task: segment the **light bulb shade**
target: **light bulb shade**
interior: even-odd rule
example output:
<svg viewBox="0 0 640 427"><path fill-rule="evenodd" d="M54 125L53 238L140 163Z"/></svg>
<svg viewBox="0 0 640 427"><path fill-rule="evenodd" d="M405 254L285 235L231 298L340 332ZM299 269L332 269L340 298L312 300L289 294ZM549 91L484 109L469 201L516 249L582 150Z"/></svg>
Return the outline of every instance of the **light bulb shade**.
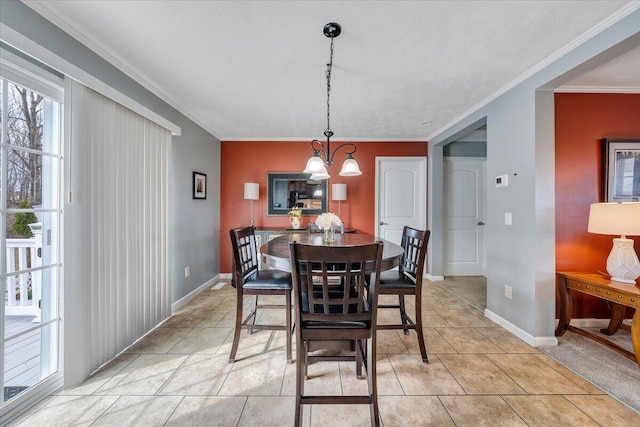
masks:
<svg viewBox="0 0 640 427"><path fill-rule="evenodd" d="M327 174L327 171L324 162L320 156L315 153L312 157L310 157L303 172L303 173L318 174Z"/></svg>
<svg viewBox="0 0 640 427"><path fill-rule="evenodd" d="M311 174L310 179L313 180L325 180L330 178L330 176L325 168L324 172L319 172Z"/></svg>
<svg viewBox="0 0 640 427"><path fill-rule="evenodd" d="M616 203L595 203L591 204L590 209L588 227L588 232L597 234L618 235L626 236L627 235L640 235L640 202L620 202Z"/></svg>
<svg viewBox="0 0 640 427"><path fill-rule="evenodd" d="M350 155L349 155L343 164L341 170L339 174L341 176L358 176L362 174L359 168L359 166L355 159Z"/></svg>
<svg viewBox="0 0 640 427"><path fill-rule="evenodd" d="M250 182L248 183L244 183L244 199L249 200L259 200L259 184L257 183Z"/></svg>
<svg viewBox="0 0 640 427"><path fill-rule="evenodd" d="M335 183L337 184L332 184L332 200L337 201L342 201L346 200L347 196L347 189L346 184L342 183Z"/></svg>

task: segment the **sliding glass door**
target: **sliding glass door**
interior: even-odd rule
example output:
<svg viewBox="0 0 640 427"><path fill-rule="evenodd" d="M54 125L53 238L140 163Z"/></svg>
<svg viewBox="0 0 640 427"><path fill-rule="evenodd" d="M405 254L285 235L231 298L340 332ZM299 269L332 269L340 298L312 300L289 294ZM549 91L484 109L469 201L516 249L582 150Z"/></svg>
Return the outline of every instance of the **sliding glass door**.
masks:
<svg viewBox="0 0 640 427"><path fill-rule="evenodd" d="M18 405L21 399L27 398L49 382L53 376L61 376L60 257L61 218L60 199L61 177L62 88L35 75L3 62L0 79L1 116L0 179L0 277L4 286L4 303L0 310L3 320L0 326L1 361L0 381L3 386L2 410L10 410Z"/></svg>

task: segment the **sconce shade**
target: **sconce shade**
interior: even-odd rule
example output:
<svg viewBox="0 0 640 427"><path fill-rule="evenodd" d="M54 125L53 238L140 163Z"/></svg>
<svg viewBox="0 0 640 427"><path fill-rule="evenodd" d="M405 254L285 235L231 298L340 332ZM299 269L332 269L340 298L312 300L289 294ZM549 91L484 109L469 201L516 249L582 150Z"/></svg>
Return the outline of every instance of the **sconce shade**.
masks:
<svg viewBox="0 0 640 427"><path fill-rule="evenodd" d="M591 204L590 209L588 227L588 232L597 234L616 235L632 235L630 236L640 235L640 202L620 202L616 203L595 203Z"/></svg>
<svg viewBox="0 0 640 427"><path fill-rule="evenodd" d="M259 184L257 183L250 182L248 183L244 183L244 199L247 200L259 200Z"/></svg>
<svg viewBox="0 0 640 427"><path fill-rule="evenodd" d="M342 183L335 183L337 184L332 184L332 200L337 201L343 201L347 199L347 189L346 184Z"/></svg>
<svg viewBox="0 0 640 427"><path fill-rule="evenodd" d="M363 175L359 168L357 161L350 155L349 155L342 165L342 168L339 174L341 176L356 176Z"/></svg>
<svg viewBox="0 0 640 427"><path fill-rule="evenodd" d="M588 232L599 234L620 235L621 237L613 239L613 247L607 259L606 269L612 281L636 285L636 280L640 275L640 262L633 246L635 241L626 238L627 235L640 235L640 202L620 202L618 203L597 203L591 204L589 217Z"/></svg>

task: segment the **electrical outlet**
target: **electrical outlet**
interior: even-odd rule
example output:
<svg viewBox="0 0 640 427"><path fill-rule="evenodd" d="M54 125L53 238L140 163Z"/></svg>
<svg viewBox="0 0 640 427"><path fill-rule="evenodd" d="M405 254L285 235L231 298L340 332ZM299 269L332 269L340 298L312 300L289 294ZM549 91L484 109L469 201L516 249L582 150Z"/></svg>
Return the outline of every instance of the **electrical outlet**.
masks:
<svg viewBox="0 0 640 427"><path fill-rule="evenodd" d="M506 298L510 300L512 299L512 287L505 285L504 292Z"/></svg>
<svg viewBox="0 0 640 427"><path fill-rule="evenodd" d="M185 274L185 278L188 278L190 275L190 266L186 266L188 267L185 267L184 274Z"/></svg>

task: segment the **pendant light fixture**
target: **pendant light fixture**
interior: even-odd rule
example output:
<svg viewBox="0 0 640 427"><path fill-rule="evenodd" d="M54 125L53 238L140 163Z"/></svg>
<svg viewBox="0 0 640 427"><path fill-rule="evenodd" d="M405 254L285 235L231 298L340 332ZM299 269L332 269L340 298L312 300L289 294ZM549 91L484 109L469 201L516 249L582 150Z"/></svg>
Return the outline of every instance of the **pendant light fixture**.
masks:
<svg viewBox="0 0 640 427"><path fill-rule="evenodd" d="M324 36L331 38L330 51L330 57L326 72L327 88L327 127L324 133L326 140L326 145L322 142L318 140L314 140L310 143L313 150L313 156L308 160L305 168L303 172L311 174L311 179L320 180L331 178L325 166L330 166L334 163L333 159L336 153L339 149L344 147L346 151L347 157L343 164L339 175L344 176L357 176L362 174L356 161L353 156L357 149L356 144L348 143L339 145L332 153L330 143L330 139L334 134L330 127L330 104L331 74L333 62L334 38L339 36L341 32L341 28L339 24L335 23L329 23L324 26Z"/></svg>

